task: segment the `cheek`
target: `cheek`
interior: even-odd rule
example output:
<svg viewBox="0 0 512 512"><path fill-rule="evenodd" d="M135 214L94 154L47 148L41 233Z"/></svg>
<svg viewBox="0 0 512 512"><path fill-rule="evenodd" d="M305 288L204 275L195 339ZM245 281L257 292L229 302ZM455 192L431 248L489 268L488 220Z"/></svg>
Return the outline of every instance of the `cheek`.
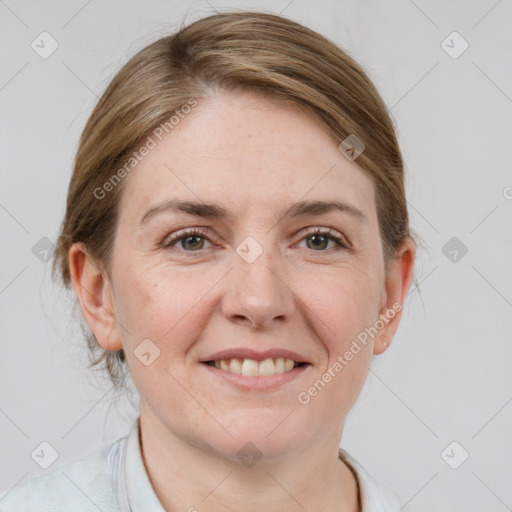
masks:
<svg viewBox="0 0 512 512"><path fill-rule="evenodd" d="M178 272L174 269L159 267L139 272L126 272L122 290L122 300L124 307L120 313L129 333L127 342L134 347L144 339L148 338L156 343L164 355L174 356L188 348L192 340L199 335L201 328L201 298L210 287L204 280L195 280L190 278L190 273L186 274Z"/></svg>
<svg viewBox="0 0 512 512"><path fill-rule="evenodd" d="M336 407L345 407L350 408L358 396L367 377L373 354L373 339L364 330L373 325L378 316L379 302L382 291L378 275L363 269L367 267L347 267L334 272L329 279L322 280L323 287L309 287L307 303L316 314L311 317L316 319L315 329L326 353L326 359L320 372L329 374L324 377L328 381L324 404L329 408L328 404L336 403Z"/></svg>
<svg viewBox="0 0 512 512"><path fill-rule="evenodd" d="M187 370L184 362L188 350L202 328L197 320L197 294L190 279L186 282L171 271L163 272L154 270L127 274L122 287L122 318L120 322L127 328L123 335L123 344L126 349L127 363L135 385L145 399L154 405L159 401L168 399L167 394L161 394L162 389L167 389L170 394L179 394L180 388L172 376L182 383ZM141 357L143 353L149 352L151 361L147 366ZM143 340L151 340L151 344Z"/></svg>
<svg viewBox="0 0 512 512"><path fill-rule="evenodd" d="M379 301L382 291L379 287L376 278L359 269L344 268L330 274L327 279L322 279L322 286L318 286L319 280L315 281L315 287L305 281L303 288L304 291L301 298L316 314L319 325L323 325L323 330L326 334L329 346L344 349L345 345L358 335L364 329L373 323L378 314Z"/></svg>

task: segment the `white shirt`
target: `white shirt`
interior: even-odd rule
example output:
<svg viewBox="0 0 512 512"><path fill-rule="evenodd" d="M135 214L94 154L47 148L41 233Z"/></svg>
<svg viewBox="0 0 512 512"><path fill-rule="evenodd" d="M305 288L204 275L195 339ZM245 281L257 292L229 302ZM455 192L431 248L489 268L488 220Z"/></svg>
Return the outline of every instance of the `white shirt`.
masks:
<svg viewBox="0 0 512 512"><path fill-rule="evenodd" d="M165 512L151 484L142 459L139 434L140 430L140 417L138 417L127 435L93 453L85 459L65 465L52 473L31 479L10 490L0 493L0 512ZM401 504L397 495L389 489L376 481L349 453L340 447L339 452L340 456L354 471L358 482L363 512L400 512ZM196 508L201 509L199 502Z"/></svg>

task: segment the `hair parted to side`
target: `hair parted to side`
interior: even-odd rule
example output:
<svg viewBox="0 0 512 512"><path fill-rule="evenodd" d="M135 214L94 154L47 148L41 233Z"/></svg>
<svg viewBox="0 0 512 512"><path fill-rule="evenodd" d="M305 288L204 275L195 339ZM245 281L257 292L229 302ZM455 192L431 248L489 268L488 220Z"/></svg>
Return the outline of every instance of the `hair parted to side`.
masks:
<svg viewBox="0 0 512 512"><path fill-rule="evenodd" d="M56 248L52 268L53 277L59 276L67 288L72 287L68 255L72 243L81 241L106 274L110 275L110 256L117 227L118 205L128 177L122 180L99 200L97 192L125 163L151 132L193 98L200 104L212 90L258 93L270 99L301 106L314 114L338 145L349 135L354 135L366 145L356 162L373 179L381 238L386 266L406 238L415 239L410 231L404 183L403 161L392 121L380 95L360 65L333 43L314 31L281 16L258 12L232 12L208 16L152 43L133 56L115 76L99 100L87 122L80 139L68 192L66 210ZM85 328L91 359L90 367L103 364L116 388L124 387L124 351L110 352L99 346L90 330Z"/></svg>

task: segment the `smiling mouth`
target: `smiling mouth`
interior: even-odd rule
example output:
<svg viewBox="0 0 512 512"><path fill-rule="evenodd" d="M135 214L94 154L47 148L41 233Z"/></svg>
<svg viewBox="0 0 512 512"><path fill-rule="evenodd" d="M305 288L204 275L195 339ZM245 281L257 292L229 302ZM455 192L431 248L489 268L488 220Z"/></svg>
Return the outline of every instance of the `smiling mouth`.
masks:
<svg viewBox="0 0 512 512"><path fill-rule="evenodd" d="M309 363L301 362L297 362L288 358L279 357L275 358L269 358L259 361L247 358L235 358L207 361L203 363L227 372L247 377L266 376L272 376L278 374L286 373L298 367L309 365Z"/></svg>

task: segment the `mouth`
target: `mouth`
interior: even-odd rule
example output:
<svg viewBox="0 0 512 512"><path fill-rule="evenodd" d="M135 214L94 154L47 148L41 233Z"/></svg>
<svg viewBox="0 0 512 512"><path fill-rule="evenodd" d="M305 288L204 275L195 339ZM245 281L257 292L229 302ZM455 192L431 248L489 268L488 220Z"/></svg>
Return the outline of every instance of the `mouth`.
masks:
<svg viewBox="0 0 512 512"><path fill-rule="evenodd" d="M258 360L247 358L238 358L219 359L215 360L203 361L202 363L232 374L239 375L246 377L269 377L290 372L296 368L307 366L311 363L303 362L297 362L290 358L285 357L267 358L262 360Z"/></svg>

